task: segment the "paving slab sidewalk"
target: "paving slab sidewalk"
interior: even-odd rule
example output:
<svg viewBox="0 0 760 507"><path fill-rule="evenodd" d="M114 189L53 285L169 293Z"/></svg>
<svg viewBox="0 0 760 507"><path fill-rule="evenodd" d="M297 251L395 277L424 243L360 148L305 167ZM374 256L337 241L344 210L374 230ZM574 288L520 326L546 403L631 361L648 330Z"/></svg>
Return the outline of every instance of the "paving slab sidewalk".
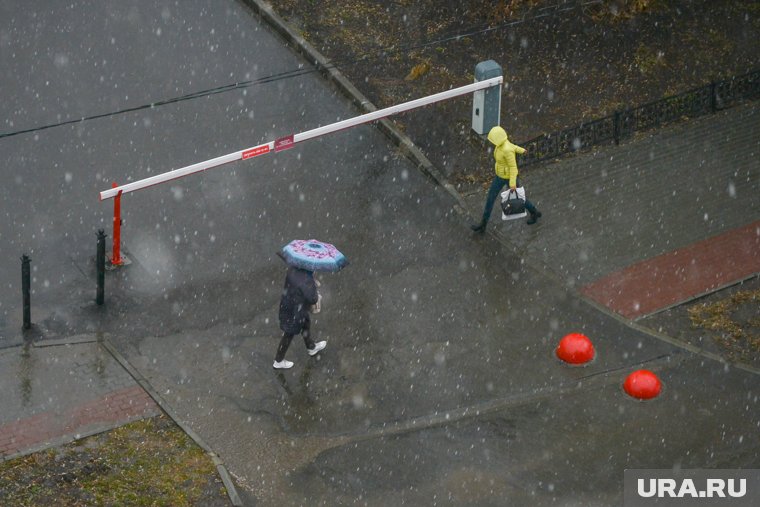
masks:
<svg viewBox="0 0 760 507"><path fill-rule="evenodd" d="M0 350L0 424L0 459L5 460L63 444L117 427L135 420L156 415L161 411L154 401L92 336L78 336L63 340L48 340Z"/></svg>
<svg viewBox="0 0 760 507"><path fill-rule="evenodd" d="M625 318L639 318L738 282L760 272L759 228L760 212L760 136L760 104L752 102L727 111L647 133L621 146L606 146L551 164L523 168L520 172L530 197L545 214L537 226L527 226L523 220L502 223L495 212L489 225L495 234L531 263L556 276L563 283ZM481 214L486 192L476 191L464 196L468 212L473 216Z"/></svg>

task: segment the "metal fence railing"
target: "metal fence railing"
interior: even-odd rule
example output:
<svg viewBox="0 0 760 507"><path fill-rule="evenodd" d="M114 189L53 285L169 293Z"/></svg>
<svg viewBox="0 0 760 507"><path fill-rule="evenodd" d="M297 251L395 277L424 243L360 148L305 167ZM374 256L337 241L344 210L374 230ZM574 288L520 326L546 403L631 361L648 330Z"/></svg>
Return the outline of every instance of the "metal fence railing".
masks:
<svg viewBox="0 0 760 507"><path fill-rule="evenodd" d="M591 121L554 133L542 135L520 144L529 151L522 159L520 164L525 165L551 159L589 147L612 142L616 144L637 132L655 128L674 121L709 114L735 106L744 101L760 98L760 69L741 76L737 76L643 105L617 111L612 115Z"/></svg>

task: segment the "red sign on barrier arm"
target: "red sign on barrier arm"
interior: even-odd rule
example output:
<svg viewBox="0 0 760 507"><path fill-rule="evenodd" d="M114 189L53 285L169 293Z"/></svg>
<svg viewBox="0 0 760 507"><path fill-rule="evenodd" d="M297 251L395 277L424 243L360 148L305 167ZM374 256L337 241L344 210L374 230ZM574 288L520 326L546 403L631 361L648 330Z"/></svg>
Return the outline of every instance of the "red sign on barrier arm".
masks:
<svg viewBox="0 0 760 507"><path fill-rule="evenodd" d="M270 150L269 143L264 145L258 146L248 150L242 152L242 161L260 155L268 153Z"/></svg>
<svg viewBox="0 0 760 507"><path fill-rule="evenodd" d="M291 135L279 138L275 140L274 144L274 148L275 152L280 152L292 148L294 145L294 136L292 133Z"/></svg>

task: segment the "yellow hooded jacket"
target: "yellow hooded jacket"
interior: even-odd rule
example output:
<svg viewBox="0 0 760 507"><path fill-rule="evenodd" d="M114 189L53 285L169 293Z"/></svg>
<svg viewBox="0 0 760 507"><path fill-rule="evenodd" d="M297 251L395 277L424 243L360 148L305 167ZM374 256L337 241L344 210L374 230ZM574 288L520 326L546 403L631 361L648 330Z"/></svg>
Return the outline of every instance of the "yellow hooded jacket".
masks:
<svg viewBox="0 0 760 507"><path fill-rule="evenodd" d="M501 126L495 126L489 132L487 138L495 147L494 151L495 167L496 175L504 179L509 179L509 187L515 187L518 174L518 170L516 160L516 154L522 154L527 150L508 141L508 137L506 132Z"/></svg>

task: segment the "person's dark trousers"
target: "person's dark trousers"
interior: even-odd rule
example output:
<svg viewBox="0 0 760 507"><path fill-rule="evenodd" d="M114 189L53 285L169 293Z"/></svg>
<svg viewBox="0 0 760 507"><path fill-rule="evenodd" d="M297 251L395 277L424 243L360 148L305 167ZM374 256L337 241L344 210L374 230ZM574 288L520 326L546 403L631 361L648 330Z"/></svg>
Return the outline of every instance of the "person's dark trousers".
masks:
<svg viewBox="0 0 760 507"><path fill-rule="evenodd" d="M293 334L288 333L284 333L279 345L275 358L275 361L280 362L283 360L294 336ZM310 327L307 325L302 331L302 335L307 349L314 349L315 344L310 335Z"/></svg>
<svg viewBox="0 0 760 507"><path fill-rule="evenodd" d="M503 188L508 185L509 181L510 180L495 176L489 189L481 222L472 228L476 230L484 230L492 212L495 202L498 199ZM525 206L528 211L531 215L535 215L537 213L537 209L532 202L526 199ZM519 178L517 178L516 186L521 186Z"/></svg>

